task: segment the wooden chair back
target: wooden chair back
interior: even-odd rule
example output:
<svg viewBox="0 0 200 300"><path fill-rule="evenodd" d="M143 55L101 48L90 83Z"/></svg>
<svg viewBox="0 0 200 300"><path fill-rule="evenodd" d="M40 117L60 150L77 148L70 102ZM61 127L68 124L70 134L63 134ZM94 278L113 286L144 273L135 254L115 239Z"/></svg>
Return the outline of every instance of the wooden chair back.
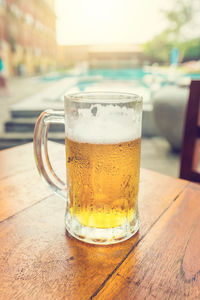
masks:
<svg viewBox="0 0 200 300"><path fill-rule="evenodd" d="M191 82L189 98L186 111L185 122L181 154L180 178L181 178L196 182L200 182L200 165L199 167L200 159L199 161L200 155L200 80L195 80Z"/></svg>

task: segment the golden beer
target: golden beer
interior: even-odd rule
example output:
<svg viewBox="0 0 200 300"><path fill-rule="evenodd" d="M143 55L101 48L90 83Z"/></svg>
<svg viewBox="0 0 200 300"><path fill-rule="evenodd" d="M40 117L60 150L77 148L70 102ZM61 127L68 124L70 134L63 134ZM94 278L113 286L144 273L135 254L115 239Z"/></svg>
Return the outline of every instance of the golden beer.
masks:
<svg viewBox="0 0 200 300"><path fill-rule="evenodd" d="M83 92L72 94L67 93L64 97L64 111L47 110L42 113L36 123L34 134L34 151L37 165L39 172L54 191L67 200L66 204L65 225L69 234L82 241L95 244L111 244L123 241L134 235L139 230L139 220L137 204L139 177L142 115L142 98L134 93L106 92ZM56 175L49 161L47 145L47 137L48 129L50 123L65 124L66 162L66 170L67 176L65 182Z"/></svg>
<svg viewBox="0 0 200 300"><path fill-rule="evenodd" d="M139 176L141 138L125 142L113 144L96 144L74 141L66 137L66 154L68 195L69 199L69 210L71 217L75 219L84 226L104 229L117 227L133 220L137 212L137 203Z"/></svg>

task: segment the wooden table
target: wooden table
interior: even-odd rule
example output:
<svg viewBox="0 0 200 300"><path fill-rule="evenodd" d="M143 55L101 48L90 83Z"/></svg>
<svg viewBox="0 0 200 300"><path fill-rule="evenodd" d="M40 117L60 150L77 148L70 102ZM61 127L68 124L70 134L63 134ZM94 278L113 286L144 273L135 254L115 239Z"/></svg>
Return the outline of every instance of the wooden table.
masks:
<svg viewBox="0 0 200 300"><path fill-rule="evenodd" d="M0 299L92 299L200 299L200 187L193 183L169 177L147 170L142 170L139 199L139 209L141 224L140 231L132 238L125 242L109 246L98 246L86 244L78 241L66 234L64 226L64 218L65 204L63 200L52 193L42 181L37 172L33 158L32 143L0 152L0 295ZM64 146L51 143L50 147L54 156L54 160L64 169Z"/></svg>

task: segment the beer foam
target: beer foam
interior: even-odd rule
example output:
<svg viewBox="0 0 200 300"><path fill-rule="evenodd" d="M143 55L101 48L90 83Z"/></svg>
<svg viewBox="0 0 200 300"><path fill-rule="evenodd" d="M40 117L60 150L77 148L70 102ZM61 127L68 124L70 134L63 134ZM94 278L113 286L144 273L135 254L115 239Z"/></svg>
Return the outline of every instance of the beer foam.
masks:
<svg viewBox="0 0 200 300"><path fill-rule="evenodd" d="M78 110L78 116L67 116L66 121L66 137L74 141L82 143L105 144L115 144L132 140L139 138L141 135L141 109L137 112L131 108L121 107L113 105L107 105L105 106L97 104L98 105L92 105L90 109L82 108Z"/></svg>

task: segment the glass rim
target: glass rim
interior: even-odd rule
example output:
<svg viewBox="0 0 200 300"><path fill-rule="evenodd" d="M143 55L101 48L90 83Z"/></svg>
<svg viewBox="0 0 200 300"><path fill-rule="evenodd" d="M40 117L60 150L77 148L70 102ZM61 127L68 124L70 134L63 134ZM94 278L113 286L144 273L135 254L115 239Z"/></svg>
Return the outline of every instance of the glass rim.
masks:
<svg viewBox="0 0 200 300"><path fill-rule="evenodd" d="M122 92L102 91L97 91L93 92L80 92L68 94L65 94L64 97L65 101L79 102L84 103L110 103L114 103L118 104L123 103L142 103L143 97L133 93L126 92Z"/></svg>

